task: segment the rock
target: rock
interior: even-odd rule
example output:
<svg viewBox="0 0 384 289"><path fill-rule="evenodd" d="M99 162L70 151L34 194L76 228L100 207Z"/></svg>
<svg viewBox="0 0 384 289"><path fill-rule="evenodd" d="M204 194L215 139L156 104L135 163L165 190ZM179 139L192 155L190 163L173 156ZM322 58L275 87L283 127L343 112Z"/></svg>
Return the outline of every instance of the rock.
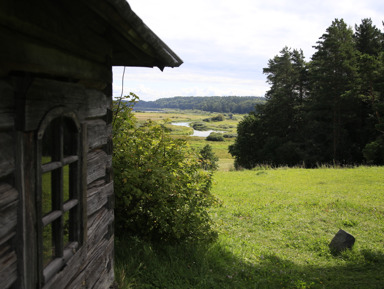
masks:
<svg viewBox="0 0 384 289"><path fill-rule="evenodd" d="M343 251L347 249L352 249L353 246L355 242L355 238L352 235L341 229L340 229L334 237L329 245L330 251L334 254L338 254Z"/></svg>

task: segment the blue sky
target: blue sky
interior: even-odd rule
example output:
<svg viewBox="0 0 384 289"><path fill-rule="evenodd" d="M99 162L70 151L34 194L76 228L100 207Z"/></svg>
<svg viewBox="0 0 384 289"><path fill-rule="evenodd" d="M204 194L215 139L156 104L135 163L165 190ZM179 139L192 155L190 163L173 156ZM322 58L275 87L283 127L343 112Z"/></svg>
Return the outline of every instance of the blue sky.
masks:
<svg viewBox="0 0 384 289"><path fill-rule="evenodd" d="M267 66L268 60L274 57L285 46L302 50L309 61L314 51L313 47L335 18L343 18L346 23L352 27L356 24L360 24L363 18L370 18L379 29L383 30L382 20L384 20L384 1L372 0L271 0L267 1L255 0L196 0L192 1L174 0L129 0L130 7L147 25L155 33L175 52L183 59L184 63L178 68L167 68L162 72L156 68L145 68L127 67L122 88L122 67L114 67L114 96L120 96L123 90L124 96L133 91L143 100L153 100L164 97L183 96L225 96L229 95L248 96L263 96L269 87L262 69Z"/></svg>

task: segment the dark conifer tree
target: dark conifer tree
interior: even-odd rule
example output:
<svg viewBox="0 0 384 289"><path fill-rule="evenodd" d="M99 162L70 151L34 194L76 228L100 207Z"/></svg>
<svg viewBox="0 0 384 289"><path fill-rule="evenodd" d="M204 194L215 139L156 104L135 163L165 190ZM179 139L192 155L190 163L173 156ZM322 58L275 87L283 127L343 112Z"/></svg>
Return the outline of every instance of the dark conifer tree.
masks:
<svg viewBox="0 0 384 289"><path fill-rule="evenodd" d="M359 106L357 81L358 77L357 64L357 53L353 38L353 32L342 19L340 20L336 19L322 36L315 47L316 51L312 58L310 66L311 95L309 108L307 132L311 132L307 149L309 154L319 162L324 162L328 163L335 162L340 163L351 162L362 157L361 148L353 146L353 139L352 130L356 127L356 123Z"/></svg>

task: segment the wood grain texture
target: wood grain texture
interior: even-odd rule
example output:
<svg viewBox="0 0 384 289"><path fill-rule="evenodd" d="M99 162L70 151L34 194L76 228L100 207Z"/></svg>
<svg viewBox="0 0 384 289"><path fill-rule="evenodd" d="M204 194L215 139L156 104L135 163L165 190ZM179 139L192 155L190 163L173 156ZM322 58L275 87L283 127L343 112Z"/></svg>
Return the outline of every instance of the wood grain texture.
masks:
<svg viewBox="0 0 384 289"><path fill-rule="evenodd" d="M14 124L14 112L15 114L14 100L13 95L14 95L13 91L12 86L3 80L0 80L0 100L1 98L0 107L0 131L3 130L9 130L13 128Z"/></svg>
<svg viewBox="0 0 384 289"><path fill-rule="evenodd" d="M87 159L87 184L89 184L98 179L105 177L106 173L107 158L107 154L102 150L96 150L88 154Z"/></svg>
<svg viewBox="0 0 384 289"><path fill-rule="evenodd" d="M3 207L17 200L18 198L18 193L14 187L7 183L0 183L0 209L1 211Z"/></svg>
<svg viewBox="0 0 384 289"><path fill-rule="evenodd" d="M0 133L0 177L3 177L13 172L15 167L14 145L15 141L13 135L13 133L1 132Z"/></svg>
<svg viewBox="0 0 384 289"><path fill-rule="evenodd" d="M106 205L110 196L113 195L113 182L111 182L99 187L97 187L93 188L87 192L88 197L87 200L87 211L88 215L91 215L101 208Z"/></svg>
<svg viewBox="0 0 384 289"><path fill-rule="evenodd" d="M9 246L4 246L6 247L0 248L0 288L4 289L8 289L15 282L17 278L17 258L16 254L12 249L11 251Z"/></svg>
<svg viewBox="0 0 384 289"><path fill-rule="evenodd" d="M107 112L107 97L100 91L93 89L87 89L79 84L45 79L35 78L27 93L24 105L25 116L24 123L21 125L24 131L37 130L40 122L46 114L47 112L56 107L63 106L77 113L80 121L84 121L88 118L92 118L103 117Z"/></svg>
<svg viewBox="0 0 384 289"><path fill-rule="evenodd" d="M86 121L88 128L88 143L89 149L101 148L103 146L107 145L109 138L111 138L112 134L112 127L111 125L107 125L105 121L100 119L97 119L93 120Z"/></svg>
<svg viewBox="0 0 384 289"><path fill-rule="evenodd" d="M0 239L2 239L5 237L9 234L13 234L16 232L17 218L17 205L18 201L14 201L4 206L0 209Z"/></svg>

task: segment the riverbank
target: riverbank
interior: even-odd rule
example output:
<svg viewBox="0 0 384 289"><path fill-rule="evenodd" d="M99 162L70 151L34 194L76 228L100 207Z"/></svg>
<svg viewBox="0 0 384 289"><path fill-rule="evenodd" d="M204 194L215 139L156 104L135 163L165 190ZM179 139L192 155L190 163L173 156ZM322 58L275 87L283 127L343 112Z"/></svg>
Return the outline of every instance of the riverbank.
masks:
<svg viewBox="0 0 384 289"><path fill-rule="evenodd" d="M175 126L190 127L191 127L193 131L191 135L191 136L198 137L204 137L204 138L209 136L212 132L223 133L225 132L223 131L209 130L205 130L203 131L194 129L190 126L191 122L173 122L169 124Z"/></svg>

